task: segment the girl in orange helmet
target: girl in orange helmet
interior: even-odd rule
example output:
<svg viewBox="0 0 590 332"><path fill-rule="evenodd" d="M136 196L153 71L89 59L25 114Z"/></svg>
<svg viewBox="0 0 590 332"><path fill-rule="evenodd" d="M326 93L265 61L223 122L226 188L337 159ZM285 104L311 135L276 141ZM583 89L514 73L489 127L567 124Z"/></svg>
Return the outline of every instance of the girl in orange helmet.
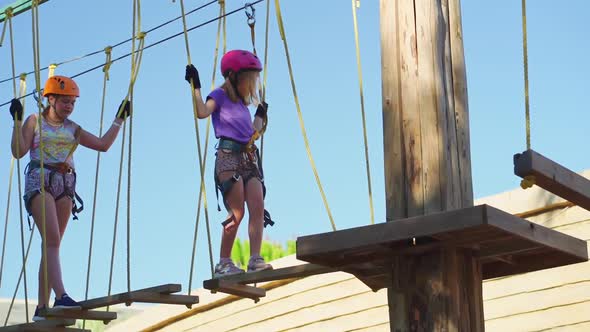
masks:
<svg viewBox="0 0 590 332"><path fill-rule="evenodd" d="M59 253L60 243L64 235L70 215L81 211L83 207L77 208L75 199L83 203L75 191L76 175L73 154L79 144L85 147L98 151L107 151L116 138L123 121L130 115L130 104L127 100L123 101L111 126L105 134L99 138L84 130L69 118L73 111L79 92L78 86L72 79L62 76L53 76L47 80L43 93L47 100L48 104L42 113L40 124L37 114L32 114L22 124L23 108L18 99L12 99L10 109L15 125L21 127L20 135L13 129L12 142L12 153L15 158L20 158L29 152L30 160L25 171L26 175L24 200L26 209L33 218L38 229L42 230L43 218L42 214L43 204L41 192L41 154L43 158L45 202L45 245L46 249L48 282L45 283L42 258L39 271L39 283L38 304L32 321L44 320L39 314L39 309L47 307L49 301L48 297L52 288L56 295L54 306L60 308L81 309L80 305L67 295L62 279ZM49 291L45 292L45 285L49 285ZM41 135L43 148L41 150Z"/></svg>

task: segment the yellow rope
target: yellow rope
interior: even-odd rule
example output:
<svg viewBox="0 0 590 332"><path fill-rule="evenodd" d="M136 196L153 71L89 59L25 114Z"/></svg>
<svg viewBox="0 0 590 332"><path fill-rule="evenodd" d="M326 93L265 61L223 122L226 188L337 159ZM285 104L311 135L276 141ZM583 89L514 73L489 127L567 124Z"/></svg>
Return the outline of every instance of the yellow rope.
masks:
<svg viewBox="0 0 590 332"><path fill-rule="evenodd" d="M107 296L111 295L112 288L112 284L114 265L115 251L116 247L117 231L119 213L120 200L121 188L123 172L123 165L126 137L126 122L124 122L122 129L122 137L120 157L118 178L116 199L115 208L115 217L113 227L113 236L112 241L111 256L109 276L108 289ZM109 311L109 307L107 306L106 310Z"/></svg>
<svg viewBox="0 0 590 332"><path fill-rule="evenodd" d="M145 41L145 32L135 32L140 30L140 7L139 0L134 0L133 7L132 47L131 54L131 68L130 81L127 95L124 101L130 101L131 105L131 112L128 118L129 124L129 133L127 179L127 235L126 240L127 246L126 250L127 258L126 269L127 267L127 291L131 292L131 256L131 243L130 230L131 212L130 207L131 203L131 179L132 141L133 107L132 103L133 97L133 90L139 71L141 63ZM120 193L122 178L123 164L127 121L124 121L122 131L122 141L118 183L116 199L115 219L114 226L109 278L108 295L110 296L112 288L112 277L114 265L114 257L116 245L116 240L118 220L118 213L120 201ZM118 113L122 111L125 103L121 103ZM136 52L136 40L139 40L138 44ZM109 65L107 69L102 68L108 72Z"/></svg>
<svg viewBox="0 0 590 332"><path fill-rule="evenodd" d="M128 147L127 186L127 271L127 287L129 293L131 290L131 241L130 243L131 237L131 190L132 148L133 126L133 90L139 71L142 59L145 40L145 32L141 32L141 19L140 0L134 0L133 32L132 49L133 55L132 53L131 81L129 87L128 98L131 102L131 113L128 118L129 122L129 143ZM138 39L137 57L135 57L135 39Z"/></svg>
<svg viewBox="0 0 590 332"><path fill-rule="evenodd" d="M21 280L23 280L25 299L25 308L26 322L29 323L29 300L27 282L27 270L26 268L34 232L35 232L35 223L31 228L31 232L29 236L29 243L25 252L25 243L23 211L22 201L19 200L20 231L21 239L22 267L10 303L4 324L5 327L8 323L8 319L12 310L20 284ZM27 88L27 80L26 82L27 74L20 74L20 91L19 89L21 99L25 95ZM18 197L22 197L21 180L20 159L16 159L16 165L18 184ZM20 143L17 139L16 146L17 154L19 154L20 148ZM15 45L12 41L12 24L11 24L10 33L11 45ZM20 137L20 127L17 126L17 137ZM15 67L13 58L13 77L15 77L14 73ZM10 177L10 181L12 181L12 174ZM24 101L23 103L23 109L24 107Z"/></svg>
<svg viewBox="0 0 590 332"><path fill-rule="evenodd" d="M199 131L197 111L197 101L194 92L194 82L190 81L190 89L196 138L201 185L200 186L199 197L193 242L191 265L189 273L189 279L188 294L191 294L193 272L194 268L194 263L198 231L198 227L200 219L200 211L201 197L203 200L203 206L207 225L209 224L208 209L205 186L204 173L205 161L201 152L200 132ZM186 23L186 18L184 6L184 0L179 0L180 4L183 27L184 38L188 64L192 63ZM208 233L210 258L211 266L211 274L213 275L213 269L212 246L209 231ZM219 39L219 24L218 27L218 33L217 44ZM220 5L224 6L221 2Z"/></svg>
<svg viewBox="0 0 590 332"><path fill-rule="evenodd" d="M26 279L26 273L25 264L22 265L16 287L11 300L7 314L5 319L4 326L7 326L11 311L13 307L21 280L23 280L23 276L25 276L24 280L25 279ZM25 256L24 257L24 262L26 263L29 254L32 241L34 233L35 226L33 223L31 230ZM27 323L28 321L28 315L27 317ZM25 281L26 284L26 280Z"/></svg>
<svg viewBox="0 0 590 332"><path fill-rule="evenodd" d="M90 281L90 275L92 254L96 211L96 205L98 189L98 181L101 152L97 152L94 187L94 188L90 234L86 281L85 292L85 300L87 300L89 291ZM104 74L103 79L103 88L99 126L99 137L102 137L103 129L103 123L105 106L107 82L109 79L109 71L111 63L111 54L112 48L109 46L104 49L106 58L103 70ZM86 321L83 319L83 328L85 328Z"/></svg>
<svg viewBox="0 0 590 332"><path fill-rule="evenodd" d="M319 189L333 230L336 230L336 226L328 204L326 196L320 180L318 172L314 162L304 124L303 117L300 107L296 90L292 66L291 64L288 46L284 29L284 25L280 8L280 0L275 0L275 9L281 37L283 41L290 76L292 89L298 115L300 125L306 149L309 160Z"/></svg>
<svg viewBox="0 0 590 332"><path fill-rule="evenodd" d="M15 159L13 156L11 159L9 173L9 178L7 203L5 221L4 234L2 248L2 253L0 261L0 287L2 280L2 274L4 262L5 254L5 248L7 237L7 231L9 216L12 182L14 169ZM12 77L15 77L15 68L14 49L14 45L12 41L12 29L10 29L11 53L12 67ZM5 10L6 19L4 27L9 23L11 28L12 9L10 7ZM15 130L16 128L17 137L20 137L20 126L17 125L15 121L14 126ZM16 139L16 146L17 154L21 153L19 144L20 140ZM16 84L13 78L13 94L15 98L17 97L16 92ZM1 42L4 38L4 29L0 41L0 47L2 43ZM20 180L19 182L19 188L20 186Z"/></svg>
<svg viewBox="0 0 590 332"><path fill-rule="evenodd" d="M521 4L522 6L522 20L523 42L523 59L524 75L525 109L526 140L526 146L527 150L531 150L531 141L530 118L529 86L528 69L528 46L527 39L526 16L526 0L522 0ZM529 175L524 178L521 181L520 185L522 189L527 189L532 187L536 183L536 179L534 175Z"/></svg>
<svg viewBox="0 0 590 332"><path fill-rule="evenodd" d="M352 0L352 9L354 29L354 33L356 49L357 67L359 82L360 99L362 123L363 131L364 147L366 167L369 200L370 212L370 220L371 224L374 224L374 213L372 193L371 180L369 157L369 152L366 122L366 116L364 104L364 99L361 61L359 35L358 30L357 9L360 5L360 0Z"/></svg>
<svg viewBox="0 0 590 332"><path fill-rule="evenodd" d="M21 242L22 266L22 270L21 274L25 276L24 282L25 308L26 321L29 322L29 308L28 310L29 300L26 273L26 267L27 255L25 251L24 223L22 205L19 199L20 234ZM2 283L2 273L4 265L4 261L6 245L6 236L8 233L8 222L10 210L10 199L12 195L12 181L14 170L14 163L15 159L13 156L10 161L10 166L8 186L8 193L6 201L6 216L4 228L4 239L2 243L2 258L0 264L0 286ZM14 40L12 30L12 9L6 11L6 21L9 28L12 77L16 77L16 67L14 55ZM18 184L18 197L22 197L20 165L20 159L16 159L17 176ZM15 121L14 126L16 133L16 151L20 153L20 145L21 127ZM26 74L20 75L20 97L24 96L26 89ZM17 98L16 89L16 81L14 78L12 82L14 98ZM20 284L20 281L15 288L15 298ZM7 315L7 322L12 308L12 302ZM24 107L24 99L22 102Z"/></svg>
<svg viewBox="0 0 590 332"><path fill-rule="evenodd" d="M270 1L266 1L266 9L265 32L265 42L264 57L263 74L262 85L261 87L262 91L261 96L261 100L265 101L266 99L267 72L268 56L269 25L270 9ZM261 136L260 143L260 162L262 165L264 154L264 135Z"/></svg>
<svg viewBox="0 0 590 332"><path fill-rule="evenodd" d="M35 83L36 87L35 90L38 94L37 101L38 114L37 118L39 130L40 165L40 179L41 187L40 191L41 203L41 220L42 228L41 233L43 246L42 254L43 268L42 266L44 280L43 284L43 288L45 296L48 300L50 292L48 280L47 261L46 230L46 218L45 189L44 152L45 154L42 124L42 118L43 106L41 100L41 84L40 71L39 36L38 0L33 0L32 3L31 8L33 24L32 23L34 65Z"/></svg>

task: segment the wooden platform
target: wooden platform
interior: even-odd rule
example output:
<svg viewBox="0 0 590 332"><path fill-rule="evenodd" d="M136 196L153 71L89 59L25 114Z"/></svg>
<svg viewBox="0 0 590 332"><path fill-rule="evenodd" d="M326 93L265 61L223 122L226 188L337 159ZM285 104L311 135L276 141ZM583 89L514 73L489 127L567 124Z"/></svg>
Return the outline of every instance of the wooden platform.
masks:
<svg viewBox="0 0 590 332"><path fill-rule="evenodd" d="M468 208L350 229L301 237L297 238L297 258L312 263L331 267L353 274L371 288L377 290L391 285L391 260L402 255L416 255L448 247L457 247L472 250L482 263L483 279L494 278L582 262L589 260L586 242L517 217L487 205L481 205Z"/></svg>
<svg viewBox="0 0 590 332"><path fill-rule="evenodd" d="M247 298L251 298L257 303L261 297L267 295L265 289L246 285L269 281L304 277L312 275L335 272L338 270L324 266L313 264L303 264L301 265L269 270L232 275L203 281L203 287L214 292L221 292Z"/></svg>
<svg viewBox="0 0 590 332"><path fill-rule="evenodd" d="M522 153L514 155L514 173L523 178L534 176L535 184L548 191L590 211L590 181L584 177L532 150L528 150Z"/></svg>
<svg viewBox="0 0 590 332"><path fill-rule="evenodd" d="M90 332L90 330L74 328L67 327L75 324L75 319L51 319L47 320L8 326L4 327L0 327L0 332Z"/></svg>

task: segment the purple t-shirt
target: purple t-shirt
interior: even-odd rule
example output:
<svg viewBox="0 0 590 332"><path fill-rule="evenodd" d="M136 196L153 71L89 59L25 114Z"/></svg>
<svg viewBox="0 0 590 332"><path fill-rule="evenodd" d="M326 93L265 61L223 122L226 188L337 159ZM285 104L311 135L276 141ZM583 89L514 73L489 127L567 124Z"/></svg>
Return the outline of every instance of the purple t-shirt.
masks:
<svg viewBox="0 0 590 332"><path fill-rule="evenodd" d="M250 138L254 134L254 130L250 113L248 109L241 100L239 102L235 103L231 101L223 89L217 88L210 93L207 97L213 99L216 104L216 108L211 115L216 138L222 137L229 138L244 144L249 142Z"/></svg>

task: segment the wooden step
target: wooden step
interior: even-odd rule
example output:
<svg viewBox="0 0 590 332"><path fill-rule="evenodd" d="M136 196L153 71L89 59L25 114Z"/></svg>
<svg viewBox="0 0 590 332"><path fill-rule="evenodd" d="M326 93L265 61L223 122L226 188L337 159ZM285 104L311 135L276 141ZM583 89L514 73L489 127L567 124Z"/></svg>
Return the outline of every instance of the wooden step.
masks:
<svg viewBox="0 0 590 332"><path fill-rule="evenodd" d="M89 331L75 328L67 328L67 326L75 325L76 319L49 319L43 321L20 324L2 327L0 327L0 332L5 332L40 331Z"/></svg>
<svg viewBox="0 0 590 332"><path fill-rule="evenodd" d="M143 303L160 303L186 305L188 306L199 302L197 296L192 296L186 297L182 295L178 295L170 296L172 293L181 292L181 284L165 284L158 286L136 290L131 292L126 292L79 302L83 309L94 309L124 303L128 306L134 302ZM166 302L156 302L157 298Z"/></svg>
<svg viewBox="0 0 590 332"><path fill-rule="evenodd" d="M246 298L251 298L256 304L260 299L260 297L266 296L266 290L262 288L255 287L237 283L232 281L228 281L221 279L211 279L208 283L206 289L210 289L214 293L218 291L224 293Z"/></svg>
<svg viewBox="0 0 590 332"><path fill-rule="evenodd" d="M533 150L527 150L522 153L514 155L514 172L517 176L528 179L530 177L534 177L534 184L583 208L590 211L590 180L549 159Z"/></svg>

